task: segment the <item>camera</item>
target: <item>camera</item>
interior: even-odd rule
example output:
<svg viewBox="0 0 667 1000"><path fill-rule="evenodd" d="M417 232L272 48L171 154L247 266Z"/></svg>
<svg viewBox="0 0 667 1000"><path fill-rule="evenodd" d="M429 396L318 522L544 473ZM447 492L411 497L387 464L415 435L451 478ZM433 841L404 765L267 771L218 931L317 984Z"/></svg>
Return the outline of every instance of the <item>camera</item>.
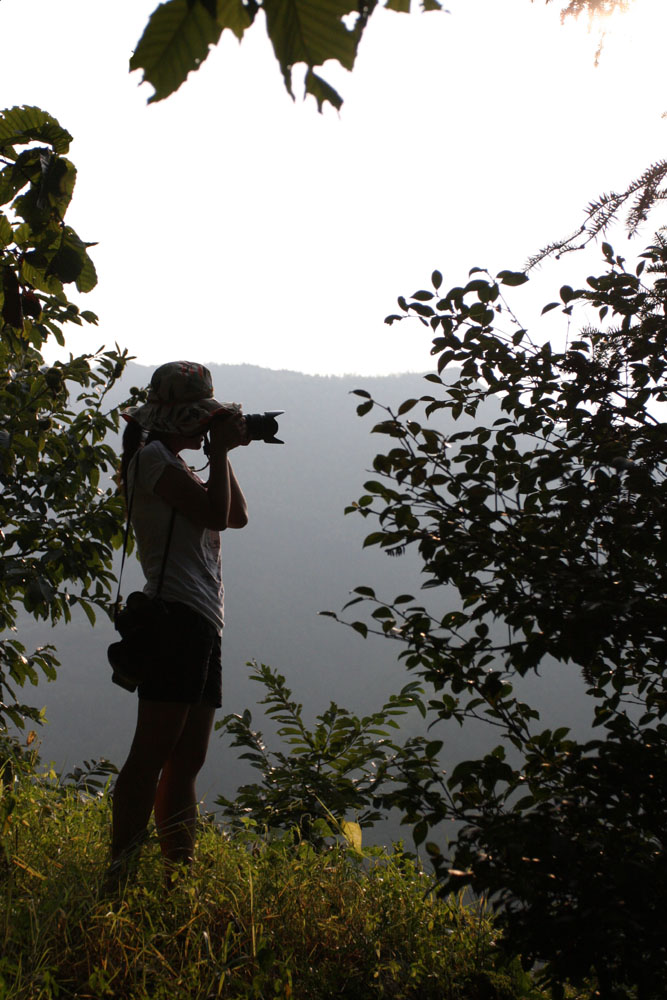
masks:
<svg viewBox="0 0 667 1000"><path fill-rule="evenodd" d="M276 436L278 429L277 417L286 411L278 410L252 414L242 414L244 419L250 441L261 441L268 443L283 444L284 442ZM210 446L207 427L206 438L204 444L204 452L208 456ZM212 420L220 419L215 415Z"/></svg>
<svg viewBox="0 0 667 1000"><path fill-rule="evenodd" d="M147 622L152 623L157 612L162 613L164 608L155 598L151 598L144 591L134 591L128 595L125 605L117 612L115 620L115 627L123 639L129 639L145 628Z"/></svg>
<svg viewBox="0 0 667 1000"><path fill-rule="evenodd" d="M125 604L115 615L115 627L121 636L121 640L110 645L107 651L107 657L112 669L112 682L132 692L144 678L154 658L159 658L168 619L168 611L163 601L158 597L150 597L140 590L130 593Z"/></svg>
<svg viewBox="0 0 667 1000"><path fill-rule="evenodd" d="M285 412L281 410L277 411L269 411L261 413L243 415L248 432L249 439L252 441L260 440L266 443L284 443L282 440L277 438L278 424L276 417Z"/></svg>

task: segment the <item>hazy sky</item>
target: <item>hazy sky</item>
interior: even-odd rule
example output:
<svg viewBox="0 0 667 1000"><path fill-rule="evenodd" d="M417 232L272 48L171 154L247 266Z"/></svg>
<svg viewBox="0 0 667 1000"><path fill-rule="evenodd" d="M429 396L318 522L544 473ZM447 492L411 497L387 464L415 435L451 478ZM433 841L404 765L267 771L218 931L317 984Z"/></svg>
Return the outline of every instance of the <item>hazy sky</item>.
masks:
<svg viewBox="0 0 667 1000"><path fill-rule="evenodd" d="M446 0L450 13L400 15L382 10L373 16L352 75L331 71L345 99L341 114L288 98L262 24L255 24L240 46L230 33L178 93L159 105L145 105L151 89L127 71L128 59L156 0L0 0L1 107L33 103L52 113L76 137L70 153L80 172L69 220L84 239L100 241L94 252L99 287L82 301L100 314L100 330L68 340L74 352L117 341L147 365L179 357L226 363L249 363L313 373L382 373L428 369L430 337L420 324L383 325L398 296L424 286L434 266L444 273L447 286L462 282L471 266L520 267L532 251L575 228L585 204L604 190L619 189L666 151L664 57L667 17L665 0L637 0L629 17L612 19L599 69L593 65L598 34L588 34L585 22L560 27L557 0ZM572 258L542 270L539 305L587 264Z"/></svg>

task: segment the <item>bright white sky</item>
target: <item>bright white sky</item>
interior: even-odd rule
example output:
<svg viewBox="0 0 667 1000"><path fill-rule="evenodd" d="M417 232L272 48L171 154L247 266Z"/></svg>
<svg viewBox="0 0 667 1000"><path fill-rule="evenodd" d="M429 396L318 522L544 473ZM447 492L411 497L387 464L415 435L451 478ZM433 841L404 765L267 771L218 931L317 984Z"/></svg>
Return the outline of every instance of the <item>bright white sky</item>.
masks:
<svg viewBox="0 0 667 1000"><path fill-rule="evenodd" d="M576 228L584 205L603 191L621 188L667 150L664 40L667 35L666 0L636 0L629 16L613 19L599 69L593 65L598 33L588 34L585 22L559 25L559 2L519 0L446 0L450 13L400 15L382 10L373 16L352 75L331 70L345 100L341 114L288 98L262 23L255 24L240 46L228 31L202 68L169 100L147 107L150 89L127 71L128 59L157 0L0 0L0 107L34 103L51 113L76 137L70 154L80 173L69 220L83 238L100 242L93 251L100 286L81 303L99 313L100 329L67 341L74 353L117 341L146 365L181 357L207 362L248 363L312 373L380 374L429 368L430 333L419 324L383 325L398 296L425 286L435 266L445 275L445 287L463 282L471 266L521 268L530 252ZM555 289L596 267L571 257L542 270L539 305L553 298Z"/></svg>

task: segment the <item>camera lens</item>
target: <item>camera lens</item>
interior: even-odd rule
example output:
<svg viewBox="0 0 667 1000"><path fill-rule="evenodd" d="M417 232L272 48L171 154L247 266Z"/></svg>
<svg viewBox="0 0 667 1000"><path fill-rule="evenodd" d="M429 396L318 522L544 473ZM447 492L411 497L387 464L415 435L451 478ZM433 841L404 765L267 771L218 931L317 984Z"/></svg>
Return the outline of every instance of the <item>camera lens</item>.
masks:
<svg viewBox="0 0 667 1000"><path fill-rule="evenodd" d="M268 411L264 413L250 414L246 414L244 418L248 432L249 439L252 441L262 441L266 443L285 443L276 437L278 430L278 423L276 417L285 412L283 411Z"/></svg>

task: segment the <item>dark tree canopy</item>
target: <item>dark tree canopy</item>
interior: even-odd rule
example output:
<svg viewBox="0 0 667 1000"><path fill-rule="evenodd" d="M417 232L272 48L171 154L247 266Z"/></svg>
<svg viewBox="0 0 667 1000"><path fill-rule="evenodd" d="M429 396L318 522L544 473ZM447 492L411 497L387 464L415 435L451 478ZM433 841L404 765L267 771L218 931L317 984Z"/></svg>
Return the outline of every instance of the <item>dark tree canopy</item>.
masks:
<svg viewBox="0 0 667 1000"><path fill-rule="evenodd" d="M35 107L17 107L0 113L0 304L0 557L0 729L10 721L21 727L25 716L39 722L39 712L17 702L17 690L27 682L37 683L39 670L54 679L58 663L52 646L46 645L29 654L15 633L18 607L43 620L69 620L75 603L94 622L94 607L107 607L112 580L111 557L121 538L122 506L112 488L103 485L104 471L113 472L117 457L105 438L117 425L117 414L106 404L107 391L121 375L128 355L118 349L97 351L47 366L41 350L50 338L63 346L66 324L96 324L97 317L69 300L65 288L73 285L80 293L93 289L97 279L87 243L64 221L76 182L76 168L66 156L72 138L53 117Z"/></svg>
<svg viewBox="0 0 667 1000"><path fill-rule="evenodd" d="M377 523L365 542L395 555L414 548L421 559L428 601L404 593L389 601L369 587L358 587L353 602L371 607L370 616L350 624L363 634L372 630L404 645L400 658L433 689L430 707L445 742L448 726L480 718L494 727L503 742L480 759L459 763L442 791L435 780L399 789L394 800L431 856L444 892L468 886L489 897L503 914L508 945L529 959L541 959L556 996L567 979L582 986L593 973L603 999L662 997L667 951L661 916L667 884L665 833L667 829L667 426L667 242L659 235L633 267L603 243L604 270L578 289L565 284L542 312L558 310L564 315L563 341L554 344L529 335L510 304L528 278L524 273L471 271L468 281L443 293L441 274L433 273L431 286L399 300L400 312L386 319L390 324L414 315L432 332L436 370L426 377L431 392L389 411L362 391L358 413L381 412L373 431L388 438L388 449L374 460L375 475L351 510ZM577 740L565 726L543 730L537 713L515 689L517 680L549 664L575 663L583 674L595 738ZM452 820L460 826L447 849L438 842L437 827ZM465 426L453 434L437 429L437 415L444 411Z"/></svg>

